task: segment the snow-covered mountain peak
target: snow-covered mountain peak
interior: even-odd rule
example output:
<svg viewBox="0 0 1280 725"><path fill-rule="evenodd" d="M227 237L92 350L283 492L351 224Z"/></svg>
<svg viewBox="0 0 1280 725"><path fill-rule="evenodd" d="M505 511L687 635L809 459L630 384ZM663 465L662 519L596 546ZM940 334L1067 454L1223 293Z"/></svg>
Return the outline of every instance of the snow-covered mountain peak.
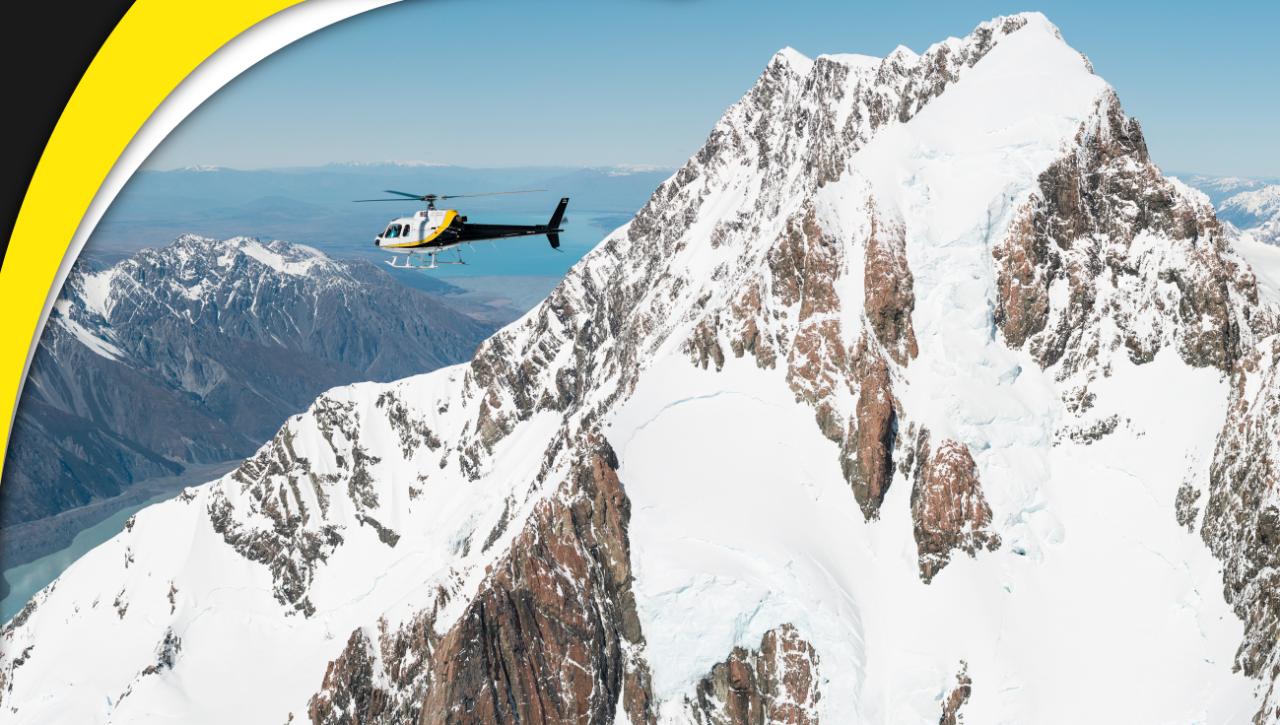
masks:
<svg viewBox="0 0 1280 725"><path fill-rule="evenodd" d="M74 338L105 357L118 360L128 359L131 346L146 345L145 339L120 342L111 328L113 324L135 325L140 316L156 321L168 317L191 325L201 320L218 327L218 319L231 309L246 308L251 315L262 314L269 317L280 314L267 301L286 295L313 298L334 287L355 288L369 271L331 259L314 248L282 241L265 241L241 236L221 241L187 233L164 247L148 248L102 270L73 268L55 307L52 323L70 332Z"/></svg>
<svg viewBox="0 0 1280 725"><path fill-rule="evenodd" d="M1280 185L1273 184L1235 193L1219 204L1218 212L1221 217L1251 235L1260 242L1276 245L1280 245Z"/></svg>
<svg viewBox="0 0 1280 725"><path fill-rule="evenodd" d="M776 65L786 66L801 74L807 74L812 66L813 60L791 47L787 46L779 50L773 57L770 63L771 66Z"/></svg>
<svg viewBox="0 0 1280 725"><path fill-rule="evenodd" d="M1280 245L1280 186L1275 179L1257 179L1192 175L1187 180L1190 184L1204 192L1217 206L1217 213L1220 219L1260 243L1271 245Z"/></svg>
<svg viewBox="0 0 1280 725"><path fill-rule="evenodd" d="M1223 207L1237 207L1244 211L1257 215L1280 213L1280 185L1269 185L1261 188L1236 194L1223 203Z"/></svg>
<svg viewBox="0 0 1280 725"><path fill-rule="evenodd" d="M276 273L292 276L303 276L314 273L331 273L339 269L339 265L315 248L304 245L277 240L264 241L250 237L235 237L221 241L196 235L184 234L165 247L143 250L138 257L155 266L170 266L183 269L205 265L212 259L219 266L225 268L235 267L239 258L246 257L248 266L263 265Z"/></svg>

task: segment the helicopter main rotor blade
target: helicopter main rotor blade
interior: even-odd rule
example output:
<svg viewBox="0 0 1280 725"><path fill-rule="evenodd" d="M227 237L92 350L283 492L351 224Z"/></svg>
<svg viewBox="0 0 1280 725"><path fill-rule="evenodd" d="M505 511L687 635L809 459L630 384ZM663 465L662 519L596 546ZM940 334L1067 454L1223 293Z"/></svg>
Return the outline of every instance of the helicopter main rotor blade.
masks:
<svg viewBox="0 0 1280 725"><path fill-rule="evenodd" d="M396 198L392 199L370 199L354 200L352 201L358 203L371 202L396 202L405 203L411 201L410 199Z"/></svg>
<svg viewBox="0 0 1280 725"><path fill-rule="evenodd" d="M422 195L388 189L383 192L393 194L405 198L385 199L373 199L353 200L357 202L371 202L406 201L411 200L432 202L439 200L458 198L467 198L488 196L544 192L546 189L538 189L492 192L468 194L444 195L430 194Z"/></svg>
<svg viewBox="0 0 1280 725"><path fill-rule="evenodd" d="M441 199L462 198L498 195L516 194L542 192L548 191L545 189L533 189L531 190L522 190L468 194L448 195L442 195L437 198Z"/></svg>

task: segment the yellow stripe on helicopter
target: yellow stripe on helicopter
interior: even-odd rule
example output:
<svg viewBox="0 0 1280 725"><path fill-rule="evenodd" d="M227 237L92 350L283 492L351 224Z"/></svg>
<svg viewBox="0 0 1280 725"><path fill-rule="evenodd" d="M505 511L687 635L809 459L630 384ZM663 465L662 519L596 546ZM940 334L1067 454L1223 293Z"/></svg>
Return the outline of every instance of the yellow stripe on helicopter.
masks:
<svg viewBox="0 0 1280 725"><path fill-rule="evenodd" d="M452 223L458 214L455 210L446 210L443 222L428 236L423 239L417 241L394 244L382 244L382 248L407 248L416 247L427 244L439 237Z"/></svg>

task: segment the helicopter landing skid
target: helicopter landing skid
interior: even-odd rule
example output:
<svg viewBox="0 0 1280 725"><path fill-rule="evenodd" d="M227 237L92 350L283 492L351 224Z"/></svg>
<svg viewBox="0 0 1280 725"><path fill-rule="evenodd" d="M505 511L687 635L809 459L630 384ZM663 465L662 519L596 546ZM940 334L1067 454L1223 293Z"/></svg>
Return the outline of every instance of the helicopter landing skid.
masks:
<svg viewBox="0 0 1280 725"><path fill-rule="evenodd" d="M394 269L406 269L427 270L436 269L442 265L462 265L466 264L459 251L457 260L438 260L438 253L428 252L424 253L411 253L406 257L404 265L396 265L394 256L385 262ZM413 260L415 256L428 256L430 259L430 264L425 265L421 264L415 264Z"/></svg>

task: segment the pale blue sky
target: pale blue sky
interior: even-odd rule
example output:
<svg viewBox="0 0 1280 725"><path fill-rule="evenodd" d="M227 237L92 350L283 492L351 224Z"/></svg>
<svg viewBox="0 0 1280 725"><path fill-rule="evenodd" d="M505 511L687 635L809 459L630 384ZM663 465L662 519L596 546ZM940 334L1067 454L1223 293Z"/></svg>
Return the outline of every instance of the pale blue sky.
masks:
<svg viewBox="0 0 1280 725"><path fill-rule="evenodd" d="M789 44L807 55L848 51L882 56L901 43L918 51L950 35L962 35L989 17L1030 9L1042 10L1118 91L1127 111L1142 120L1154 156L1166 171L1279 176L1280 61L1276 52L1280 2L1043 2L1033 6L1002 2L750 2L723 0L410 0L342 22L278 52L215 95L166 141L147 164L154 169L200 164L253 168L322 164L334 161L412 159L471 166L654 164L675 167L697 149L720 114L747 89L776 50Z"/></svg>

